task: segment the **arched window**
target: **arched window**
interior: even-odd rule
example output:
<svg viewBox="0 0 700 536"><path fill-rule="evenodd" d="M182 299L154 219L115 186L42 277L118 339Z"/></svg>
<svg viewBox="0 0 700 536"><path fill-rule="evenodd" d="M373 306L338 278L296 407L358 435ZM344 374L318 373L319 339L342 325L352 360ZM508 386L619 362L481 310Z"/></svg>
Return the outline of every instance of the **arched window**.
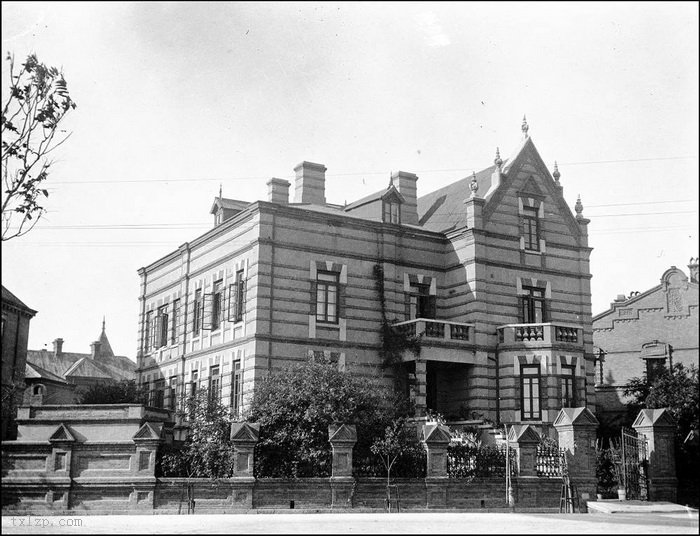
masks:
<svg viewBox="0 0 700 536"><path fill-rule="evenodd" d="M35 395L43 395L45 391L45 389L43 385L42 384L38 384L33 386L33 389L32 394Z"/></svg>

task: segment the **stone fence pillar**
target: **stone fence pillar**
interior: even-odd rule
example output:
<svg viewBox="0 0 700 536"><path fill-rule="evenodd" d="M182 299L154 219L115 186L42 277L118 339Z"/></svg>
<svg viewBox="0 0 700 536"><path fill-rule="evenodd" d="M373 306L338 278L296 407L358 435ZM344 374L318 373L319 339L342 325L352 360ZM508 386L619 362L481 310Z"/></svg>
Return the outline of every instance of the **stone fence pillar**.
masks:
<svg viewBox="0 0 700 536"><path fill-rule="evenodd" d="M255 481L254 472L254 449L259 439L259 431L260 425L256 423L237 422L232 424L230 438L234 448L234 462L232 482L233 489L232 498L234 507L240 507L249 509L253 508L253 490Z"/></svg>
<svg viewBox="0 0 700 536"><path fill-rule="evenodd" d="M676 474L675 453L675 421L667 409L642 409L638 415L633 425L639 436L647 439L647 451L648 467L647 472L649 500L675 502L677 498L677 488L678 482Z"/></svg>
<svg viewBox="0 0 700 536"><path fill-rule="evenodd" d="M599 423L595 416L586 407L562 408L554 421L554 426L558 433L558 441L560 448L564 450L571 483L577 487L582 511L586 508L586 501L596 496L597 479L596 474L596 433Z"/></svg>
<svg viewBox="0 0 700 536"><path fill-rule="evenodd" d="M163 422L145 422L131 439L135 445L135 450L130 464L132 475L138 479L138 484L135 484L129 499L129 508L153 510L154 506L156 479L155 475L156 457L159 446L163 443Z"/></svg>
<svg viewBox="0 0 700 536"><path fill-rule="evenodd" d="M328 429L329 439L332 449L332 472L330 481L332 493L332 508L343 507L347 508L352 507L352 494L354 483L354 479L352 475L353 463L352 452L353 454L353 448L357 441L357 433L355 425L342 424L331 424Z"/></svg>
<svg viewBox="0 0 700 536"><path fill-rule="evenodd" d="M537 476L536 459L537 446L540 440L540 436L532 425L513 425L508 435L508 440L515 445L511 448L515 449L518 476L526 477Z"/></svg>
<svg viewBox="0 0 700 536"><path fill-rule="evenodd" d="M426 495L427 507L435 507L442 508L446 507L447 497L447 485L448 481L447 468L447 450L451 437L448 429L442 425L436 424L427 424L422 426L421 440L425 448L427 457L426 476Z"/></svg>

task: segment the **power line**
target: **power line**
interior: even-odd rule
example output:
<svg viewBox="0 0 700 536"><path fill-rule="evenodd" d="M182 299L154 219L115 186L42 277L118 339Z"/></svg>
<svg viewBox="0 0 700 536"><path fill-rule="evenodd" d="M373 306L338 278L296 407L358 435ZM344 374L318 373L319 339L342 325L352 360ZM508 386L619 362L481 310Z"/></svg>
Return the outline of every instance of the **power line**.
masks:
<svg viewBox="0 0 700 536"><path fill-rule="evenodd" d="M135 183L162 182L213 182L257 180L261 180L270 179L270 176L244 176L240 177L206 178L183 178L161 179L119 179L95 181L82 179L73 181L59 181L51 184L55 185L82 184L98 185L120 183L118 184ZM589 165L613 163L621 163L655 161L681 160L686 159L697 159L699 156L676 156L672 157L660 157L629 159L594 161L566 162L559 163L560 166L571 165ZM378 175L389 174L387 170L381 171L363 171L339 173L330 173L328 177L341 176L372 175ZM440 169L431 169L417 170L416 173L451 172L462 172L466 173L470 172L471 168L467 167L462 168ZM292 179L295 177L290 175L285 175L284 178Z"/></svg>

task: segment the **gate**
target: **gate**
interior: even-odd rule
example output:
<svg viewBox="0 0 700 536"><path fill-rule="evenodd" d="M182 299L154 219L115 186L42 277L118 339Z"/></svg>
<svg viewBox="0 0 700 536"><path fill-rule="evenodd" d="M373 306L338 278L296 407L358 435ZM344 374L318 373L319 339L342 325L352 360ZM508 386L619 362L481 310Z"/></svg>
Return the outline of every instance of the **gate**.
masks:
<svg viewBox="0 0 700 536"><path fill-rule="evenodd" d="M623 483L626 493L627 500L648 500L647 473L647 441L645 437L640 437L634 429L623 427L621 433L622 469Z"/></svg>

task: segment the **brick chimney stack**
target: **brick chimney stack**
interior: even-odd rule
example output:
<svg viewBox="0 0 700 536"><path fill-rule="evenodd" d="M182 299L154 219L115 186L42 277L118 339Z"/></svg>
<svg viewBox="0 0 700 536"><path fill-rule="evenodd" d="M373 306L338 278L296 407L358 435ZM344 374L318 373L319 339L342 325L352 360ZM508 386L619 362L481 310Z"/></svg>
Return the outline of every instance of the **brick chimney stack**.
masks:
<svg viewBox="0 0 700 536"><path fill-rule="evenodd" d="M417 210L417 182L418 178L415 174L401 171L391 173L391 180L393 185L405 199L405 203L401 209L401 223L414 225L418 225L419 221Z"/></svg>
<svg viewBox="0 0 700 536"><path fill-rule="evenodd" d="M97 359L100 353L101 346L101 342L100 341L96 341L92 343L91 344L91 359Z"/></svg>
<svg viewBox="0 0 700 536"><path fill-rule="evenodd" d="M284 204L288 204L289 200L289 190L291 183L287 180L276 178L272 178L267 182L268 190L268 201L273 203Z"/></svg>
<svg viewBox="0 0 700 536"><path fill-rule="evenodd" d="M327 168L321 164L304 161L297 165L294 169L296 175L295 186L294 203L301 203L325 204L325 172Z"/></svg>
<svg viewBox="0 0 700 536"><path fill-rule="evenodd" d="M699 283L699 261L700 259L696 257L697 258L691 258L688 265L690 276L690 281L694 283Z"/></svg>
<svg viewBox="0 0 700 536"><path fill-rule="evenodd" d="M64 342L62 338L56 338L53 342L54 357L59 357L63 354L62 349L63 342Z"/></svg>

